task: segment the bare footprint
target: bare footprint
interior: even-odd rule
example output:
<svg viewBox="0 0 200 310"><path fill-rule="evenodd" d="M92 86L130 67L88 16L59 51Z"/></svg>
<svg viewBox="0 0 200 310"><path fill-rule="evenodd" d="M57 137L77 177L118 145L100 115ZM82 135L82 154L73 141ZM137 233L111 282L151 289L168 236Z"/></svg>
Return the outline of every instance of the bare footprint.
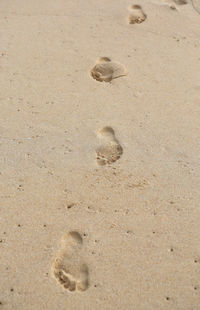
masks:
<svg viewBox="0 0 200 310"><path fill-rule="evenodd" d="M91 69L90 73L92 77L96 80L100 82L109 82L113 80L114 79L127 75L127 73L124 67L124 66L117 62L112 62L110 58L106 57L100 57L97 62L95 66Z"/></svg>
<svg viewBox="0 0 200 310"><path fill-rule="evenodd" d="M84 291L88 288L89 284L89 280L88 279L89 275L88 266L83 262L84 252L83 254L82 243L83 243L81 235L75 231L67 233L63 236L61 243L61 248L52 266L52 270L53 274L62 287L67 290L72 292L76 290L79 291Z"/></svg>
<svg viewBox="0 0 200 310"><path fill-rule="evenodd" d="M122 147L119 143L115 136L115 134L114 130L110 127L105 127L98 132L99 137L103 139L105 142L100 147L96 149L97 158L97 162L99 165L103 165L110 164L114 162L120 158L123 152L123 148Z"/></svg>
<svg viewBox="0 0 200 310"><path fill-rule="evenodd" d="M145 21L147 17L142 8L140 5L131 5L131 7L129 9L130 13L128 17L128 20L129 24L137 24L135 23L139 24Z"/></svg>

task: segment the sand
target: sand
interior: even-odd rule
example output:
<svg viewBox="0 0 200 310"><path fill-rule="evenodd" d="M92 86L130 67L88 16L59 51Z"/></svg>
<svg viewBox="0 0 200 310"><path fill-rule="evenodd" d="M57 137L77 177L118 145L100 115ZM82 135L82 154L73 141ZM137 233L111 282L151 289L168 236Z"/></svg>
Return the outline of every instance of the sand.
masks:
<svg viewBox="0 0 200 310"><path fill-rule="evenodd" d="M200 310L200 209L199 204L200 164L200 13L200 1L168 1L156 0L131 2L127 0L78 1L50 0L1 0L0 5L0 38L1 46L0 63L1 107L0 124L0 309L9 310L119 310Z"/></svg>

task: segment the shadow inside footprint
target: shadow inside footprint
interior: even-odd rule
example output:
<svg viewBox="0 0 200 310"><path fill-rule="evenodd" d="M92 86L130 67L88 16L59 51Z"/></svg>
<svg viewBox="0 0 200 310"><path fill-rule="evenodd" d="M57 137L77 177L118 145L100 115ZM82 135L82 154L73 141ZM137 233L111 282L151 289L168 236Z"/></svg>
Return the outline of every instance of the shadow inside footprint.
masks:
<svg viewBox="0 0 200 310"><path fill-rule="evenodd" d="M83 257L84 255L82 247L82 238L78 232L72 231L63 236L61 244L61 249L58 254L52 266L52 272L56 279L63 288L71 292L76 291L84 291L88 288L89 284L89 271L87 265L83 261Z"/></svg>
<svg viewBox="0 0 200 310"><path fill-rule="evenodd" d="M187 0L174 0L174 2L178 5L183 5L188 3Z"/></svg>
<svg viewBox="0 0 200 310"><path fill-rule="evenodd" d="M91 69L90 73L92 77L96 80L100 82L109 82L113 80L114 79L127 75L127 73L124 67L124 66L117 62L112 62L110 58L106 57L102 57L100 58L99 58L96 65Z"/></svg>
<svg viewBox="0 0 200 310"><path fill-rule="evenodd" d="M132 5L129 9L130 13L128 17L128 20L129 24L137 24L135 23L139 24L145 21L147 17L147 16L144 12L141 6L139 5Z"/></svg>
<svg viewBox="0 0 200 310"><path fill-rule="evenodd" d="M96 150L97 158L97 162L99 165L103 165L110 164L114 162L120 158L123 153L123 149L121 145L119 143L115 136L114 130L110 127L105 127L98 132L99 136L104 139L104 144L103 144L98 148Z"/></svg>

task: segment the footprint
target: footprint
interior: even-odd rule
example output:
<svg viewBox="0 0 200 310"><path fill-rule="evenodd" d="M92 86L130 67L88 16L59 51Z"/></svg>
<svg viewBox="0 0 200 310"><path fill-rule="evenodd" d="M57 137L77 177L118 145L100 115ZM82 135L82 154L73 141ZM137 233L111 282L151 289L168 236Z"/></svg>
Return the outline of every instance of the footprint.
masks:
<svg viewBox="0 0 200 310"><path fill-rule="evenodd" d="M120 158L123 152L123 148L122 147L119 143L115 136L115 134L114 130L110 127L105 127L98 132L99 137L104 139L105 142L100 147L96 149L97 158L97 162L99 165L103 165L110 164L114 162Z"/></svg>
<svg viewBox="0 0 200 310"><path fill-rule="evenodd" d="M89 284L89 273L87 265L83 261L84 254L82 247L83 240L79 233L75 231L67 233L63 236L61 243L61 248L52 266L52 272L56 279L60 284L63 288L69 291L84 291L88 288Z"/></svg>
<svg viewBox="0 0 200 310"><path fill-rule="evenodd" d="M137 24L135 23L139 24L145 21L147 17L142 8L140 5L131 5L131 7L129 9L130 13L128 17L128 20L129 24Z"/></svg>
<svg viewBox="0 0 200 310"><path fill-rule="evenodd" d="M113 80L114 79L127 75L127 73L124 67L124 66L117 62L112 62L110 58L106 57L100 57L97 62L95 66L91 69L90 73L92 77L96 80L100 82L109 82Z"/></svg>

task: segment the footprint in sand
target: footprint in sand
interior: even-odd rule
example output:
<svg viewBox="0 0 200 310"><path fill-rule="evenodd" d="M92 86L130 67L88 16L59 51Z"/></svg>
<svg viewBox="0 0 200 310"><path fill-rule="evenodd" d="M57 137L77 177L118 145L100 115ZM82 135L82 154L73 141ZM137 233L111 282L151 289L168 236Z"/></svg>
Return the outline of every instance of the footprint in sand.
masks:
<svg viewBox="0 0 200 310"><path fill-rule="evenodd" d="M61 248L52 266L52 272L56 279L60 284L63 288L69 291L84 291L88 288L89 284L89 273L87 265L83 261L84 254L83 249L83 242L82 238L78 232L73 231L65 234L62 238L61 244Z"/></svg>
<svg viewBox="0 0 200 310"><path fill-rule="evenodd" d="M130 13L128 17L128 20L129 24L139 24L145 21L147 17L147 16L144 12L141 6L139 5L131 5L131 7L129 9Z"/></svg>
<svg viewBox="0 0 200 310"><path fill-rule="evenodd" d="M111 59L107 57L102 57L100 58L99 58L95 66L91 69L90 73L92 77L96 80L100 82L109 82L113 80L114 79L127 75L126 69L120 63L111 61Z"/></svg>
<svg viewBox="0 0 200 310"><path fill-rule="evenodd" d="M104 144L103 144L98 148L96 150L97 158L97 162L99 165L103 165L110 164L114 162L120 158L123 152L123 148L122 147L119 143L115 136L115 134L114 130L110 127L105 127L98 132L98 136L104 140Z"/></svg>

